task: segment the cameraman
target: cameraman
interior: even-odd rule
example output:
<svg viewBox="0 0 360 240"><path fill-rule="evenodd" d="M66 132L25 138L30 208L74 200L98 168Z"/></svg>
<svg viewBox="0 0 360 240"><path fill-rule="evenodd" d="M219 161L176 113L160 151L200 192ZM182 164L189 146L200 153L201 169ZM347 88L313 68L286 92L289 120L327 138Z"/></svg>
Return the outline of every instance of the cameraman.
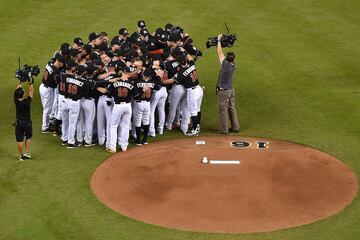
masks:
<svg viewBox="0 0 360 240"><path fill-rule="evenodd" d="M232 85L232 77L235 70L235 62L234 64L235 54L232 52L228 52L225 57L222 50L221 41L222 35L218 35L217 48L217 52L221 65L221 69L219 75L217 84L217 88L219 116L219 134L228 134L228 117L229 115L231 125L230 132L239 132L239 127L235 105L235 91Z"/></svg>
<svg viewBox="0 0 360 240"><path fill-rule="evenodd" d="M33 81L32 79L28 81L28 89L29 93L26 97L26 91L22 87L22 83L20 79L14 93L14 100L16 107L16 115L15 132L17 144L18 151L20 156L19 159L21 161L31 159L30 152L30 147L32 135L32 124L30 114L30 108L31 102L33 98L34 93L33 86ZM25 153L23 153L23 143L25 143ZM25 136L25 141L24 139Z"/></svg>

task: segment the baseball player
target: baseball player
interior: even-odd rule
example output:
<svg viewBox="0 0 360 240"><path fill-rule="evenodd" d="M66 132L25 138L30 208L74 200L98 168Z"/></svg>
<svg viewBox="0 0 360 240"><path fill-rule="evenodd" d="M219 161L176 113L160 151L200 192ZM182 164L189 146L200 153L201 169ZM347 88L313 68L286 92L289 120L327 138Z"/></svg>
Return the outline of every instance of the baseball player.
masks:
<svg viewBox="0 0 360 240"><path fill-rule="evenodd" d="M63 113L65 121L65 125L67 126L67 135L66 133L67 141L67 148L74 148L78 146L75 143L75 138L76 124L79 116L80 106L80 101L83 97L89 90L93 88L93 84L88 81L83 80L82 78L87 68L83 65L78 65L77 67L75 62L71 59L68 63L68 68L72 68L76 66L73 76L68 76L65 81L65 95L66 99Z"/></svg>
<svg viewBox="0 0 360 240"><path fill-rule="evenodd" d="M77 132L76 134L78 143L83 143L85 147L90 147L95 145L93 143L92 145L93 127L96 110L95 100L96 96L95 90L90 90L85 93L83 97L80 101L80 111L78 120L77 125ZM86 71L84 76L82 80L87 81L91 84L95 84L92 74L93 74L94 68L90 67L86 64Z"/></svg>
<svg viewBox="0 0 360 240"><path fill-rule="evenodd" d="M135 125L136 137L136 145L140 146L144 144L149 144L147 139L149 131L150 117L150 101L154 90L159 90L159 85L157 79L153 75L152 69L146 69L143 73L142 78L137 80L135 83L136 88L139 93L138 96L134 96L133 120ZM143 128L143 133L144 135L141 141L141 128Z"/></svg>
<svg viewBox="0 0 360 240"><path fill-rule="evenodd" d="M116 153L116 144L117 140L123 152L127 150L129 135L129 131L131 120L132 113L131 102L132 97L137 97L138 95L137 88L135 87L133 82L129 80L130 73L131 71L128 67L124 66L120 78L114 78L109 81L113 82L105 88L98 87L97 90L104 94L109 93L114 99L114 106L112 110L111 118L110 135L110 142L109 147L105 149L112 153Z"/></svg>
<svg viewBox="0 0 360 240"><path fill-rule="evenodd" d="M169 96L170 107L165 125L166 129L172 130L173 122L177 123L180 121L177 116L177 113L181 111L182 113L182 122L181 120L180 130L185 134L187 134L190 115L187 104L187 95L186 90L183 85L175 82L172 85ZM170 55L167 59L166 64L166 69L168 73L168 78L173 78L180 69L180 63Z"/></svg>
<svg viewBox="0 0 360 240"><path fill-rule="evenodd" d="M177 58L177 60L180 64L180 68L177 74L174 75L173 79L163 80L163 84L170 84L174 82L178 83L184 86L186 90L188 107L191 115L192 129L187 135L192 136L197 136L200 132L201 109L201 105L203 94L203 89L199 86L199 82L198 77L196 71L196 67L192 57L188 53L185 57L182 53Z"/></svg>
<svg viewBox="0 0 360 240"><path fill-rule="evenodd" d="M55 93L55 89L57 88L57 84L55 78L55 77L63 66L64 59L59 52L55 56L55 62L53 63L50 62L46 65L42 81L39 88L40 95L43 108L42 121L42 133L46 133L50 132L49 128L50 122L50 117L54 101Z"/></svg>

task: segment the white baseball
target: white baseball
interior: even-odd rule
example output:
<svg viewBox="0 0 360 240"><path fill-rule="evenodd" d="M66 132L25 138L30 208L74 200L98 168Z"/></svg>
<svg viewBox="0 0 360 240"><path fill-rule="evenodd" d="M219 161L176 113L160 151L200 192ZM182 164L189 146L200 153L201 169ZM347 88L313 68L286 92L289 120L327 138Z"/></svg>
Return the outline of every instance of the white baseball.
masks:
<svg viewBox="0 0 360 240"><path fill-rule="evenodd" d="M208 163L209 162L206 156L204 158L203 156L202 163Z"/></svg>

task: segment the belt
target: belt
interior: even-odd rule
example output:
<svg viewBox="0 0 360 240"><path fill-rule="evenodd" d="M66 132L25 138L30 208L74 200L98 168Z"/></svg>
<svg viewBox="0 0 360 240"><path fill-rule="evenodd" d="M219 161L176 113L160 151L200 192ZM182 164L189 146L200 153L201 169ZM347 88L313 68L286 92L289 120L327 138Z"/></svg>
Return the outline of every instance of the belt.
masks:
<svg viewBox="0 0 360 240"><path fill-rule="evenodd" d="M135 100L135 102L150 102L150 100Z"/></svg>
<svg viewBox="0 0 360 240"><path fill-rule="evenodd" d="M124 104L128 104L130 102L115 102L115 104L120 104L118 105Z"/></svg>
<svg viewBox="0 0 360 240"><path fill-rule="evenodd" d="M192 89L192 90L197 88L198 86L199 85L192 87L188 88L191 89Z"/></svg>

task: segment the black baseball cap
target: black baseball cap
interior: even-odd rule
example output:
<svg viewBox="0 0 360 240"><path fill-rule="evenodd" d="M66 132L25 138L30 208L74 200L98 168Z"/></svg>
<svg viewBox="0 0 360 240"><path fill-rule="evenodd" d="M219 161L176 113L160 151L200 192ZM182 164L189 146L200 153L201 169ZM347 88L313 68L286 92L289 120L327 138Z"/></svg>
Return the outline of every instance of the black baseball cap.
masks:
<svg viewBox="0 0 360 240"><path fill-rule="evenodd" d="M93 48L92 45L88 44L85 44L83 47L83 48L87 53L91 53Z"/></svg>
<svg viewBox="0 0 360 240"><path fill-rule="evenodd" d="M139 20L137 24L138 27L142 29L147 27L146 26L146 25L144 20Z"/></svg>
<svg viewBox="0 0 360 240"><path fill-rule="evenodd" d="M122 28L119 30L119 34L124 36L128 36L128 32L126 28Z"/></svg>
<svg viewBox="0 0 360 240"><path fill-rule="evenodd" d="M148 68L144 70L146 71L143 72L143 76L146 77L151 77L152 75L152 70Z"/></svg>
<svg viewBox="0 0 360 240"><path fill-rule="evenodd" d="M77 66L77 65L75 61L71 59L70 59L66 61L66 66L68 67L72 67L70 68L75 67Z"/></svg>
<svg viewBox="0 0 360 240"><path fill-rule="evenodd" d="M165 31L168 31L168 33L173 26L171 23L167 23L165 26Z"/></svg>
<svg viewBox="0 0 360 240"><path fill-rule="evenodd" d="M61 45L60 50L62 55L66 55L70 54L70 51L71 47L69 43L64 43L62 44Z"/></svg>
<svg viewBox="0 0 360 240"><path fill-rule="evenodd" d="M168 41L173 42L175 42L181 40L181 35L178 33L172 33L168 35Z"/></svg>
<svg viewBox="0 0 360 240"><path fill-rule="evenodd" d="M176 61L180 63L181 65L185 65L186 63L186 57L183 55L181 54L176 57Z"/></svg>
<svg viewBox="0 0 360 240"><path fill-rule="evenodd" d="M76 65L75 72L77 75L81 75L87 71L87 67L84 65L78 65L77 67Z"/></svg>
<svg viewBox="0 0 360 240"><path fill-rule="evenodd" d="M144 28L145 29L141 29L140 31L140 35L142 35L144 37L148 37L149 35L149 34L148 30Z"/></svg>
<svg viewBox="0 0 360 240"><path fill-rule="evenodd" d="M81 53L81 51L75 48L73 48L70 50L70 54L73 58L74 57Z"/></svg>
<svg viewBox="0 0 360 240"><path fill-rule="evenodd" d="M76 45L80 46L83 46L84 44L82 40L82 38L78 37L76 39L75 37L73 41Z"/></svg>
<svg viewBox="0 0 360 240"><path fill-rule="evenodd" d="M109 50L109 49L106 43L104 43L98 46L99 51L104 51L105 52Z"/></svg>
<svg viewBox="0 0 360 240"><path fill-rule="evenodd" d="M124 65L123 64L121 71L129 73L131 72L131 70L128 66Z"/></svg>
<svg viewBox="0 0 360 240"><path fill-rule="evenodd" d="M56 62L57 61L58 61L64 64L65 62L65 60L64 55L63 57L60 53L56 53L54 58Z"/></svg>
<svg viewBox="0 0 360 240"><path fill-rule="evenodd" d="M86 69L86 71L90 74L91 74L96 70L98 69L94 66L94 65L93 63L88 61L88 62L85 63Z"/></svg>
<svg viewBox="0 0 360 240"><path fill-rule="evenodd" d="M158 38L161 38L161 36L164 32L162 28L157 28L155 32L155 36Z"/></svg>
<svg viewBox="0 0 360 240"><path fill-rule="evenodd" d="M90 42L98 38L99 36L100 35L94 32L93 32L89 34L88 38L89 42Z"/></svg>

